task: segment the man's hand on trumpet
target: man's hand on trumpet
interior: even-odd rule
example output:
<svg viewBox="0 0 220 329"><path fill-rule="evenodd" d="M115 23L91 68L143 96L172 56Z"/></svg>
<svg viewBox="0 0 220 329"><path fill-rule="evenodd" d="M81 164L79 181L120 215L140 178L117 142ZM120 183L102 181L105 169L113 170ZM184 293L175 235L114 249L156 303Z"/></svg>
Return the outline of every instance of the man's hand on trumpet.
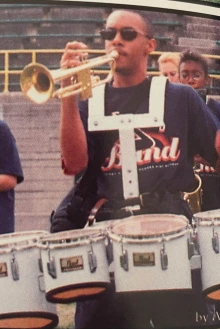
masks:
<svg viewBox="0 0 220 329"><path fill-rule="evenodd" d="M88 55L87 53L82 51L88 49L88 48L84 43L76 41L72 41L67 43L63 54L61 58L60 65L61 68L64 69L80 66L81 65L84 58ZM71 84L71 78L67 78L62 80L62 88Z"/></svg>

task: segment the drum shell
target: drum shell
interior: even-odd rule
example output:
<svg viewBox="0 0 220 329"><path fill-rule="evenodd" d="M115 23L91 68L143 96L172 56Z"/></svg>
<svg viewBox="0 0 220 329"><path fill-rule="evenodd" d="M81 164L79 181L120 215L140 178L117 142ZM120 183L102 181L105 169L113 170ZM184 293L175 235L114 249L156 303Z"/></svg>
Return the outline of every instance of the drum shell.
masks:
<svg viewBox="0 0 220 329"><path fill-rule="evenodd" d="M77 289L82 286L88 287L98 285L104 286L110 283L109 273L105 247L105 237L104 235L94 239L86 239L70 244L64 241L58 244L51 242L48 248L41 245L41 257L43 269L46 294L47 299L53 302L68 303L70 299L64 300L54 297L52 292L61 291L65 291ZM88 254L92 252L94 254L97 260L97 267L95 271L91 273ZM48 263L50 259L54 260L56 271L56 278L54 278L49 274L48 267ZM62 264L66 263L70 261L76 262L80 259L81 266L75 267L73 266L65 269ZM73 298L70 300L72 301L83 299L85 296L80 294Z"/></svg>
<svg viewBox="0 0 220 329"><path fill-rule="evenodd" d="M202 212L194 215L195 217L197 229L197 238L199 246L199 250L202 258L202 265L201 272L202 288L205 295L213 291L220 289L220 279L219 275L220 271L220 252L216 253L213 248L213 244L212 240L213 238L213 234L217 234L220 239L220 210L214 210L212 211Z"/></svg>
<svg viewBox="0 0 220 329"><path fill-rule="evenodd" d="M11 253L0 255L0 264L7 264L8 273L8 277L1 277L0 280L1 287L0 288L1 292L4 297L4 303L1 303L0 308L0 313L19 312L49 311L54 313L55 309L53 304L47 302L44 291L43 282L39 277L43 273L40 273L38 264L39 256L39 250L37 246L24 250L20 251L15 251L14 253L16 261L19 267L19 280L15 281L13 279L11 269L11 263L12 257Z"/></svg>
<svg viewBox="0 0 220 329"><path fill-rule="evenodd" d="M1 293L4 299L4 302L0 303L0 326L8 320L8 324L7 328L13 328L13 322L15 318L19 324L19 319L23 317L22 324L22 328L26 328L25 322L27 317L27 328L30 328L30 320L32 317L33 329L38 322L37 318L41 318L43 323L49 323L44 327L48 327L48 325L52 328L58 324L58 318L56 314L56 309L53 304L48 302L45 297L44 284L39 266L40 251L37 244L39 236L34 233L26 232L7 235L2 235L0 239L0 287ZM17 265L17 279L13 277L12 263ZM26 244L20 241L26 241Z"/></svg>
<svg viewBox="0 0 220 329"><path fill-rule="evenodd" d="M185 290L192 289L191 272L190 262L188 256L188 244L189 232L186 228L181 233L176 235L175 234L161 238L145 238L135 239L123 237L122 238L111 232L110 235L113 245L115 280L116 291L120 292L166 290L172 290L176 289L181 290ZM149 255L154 258L154 265L139 264L135 263L135 255L139 255L138 257ZM127 252L128 260L128 271L124 270L121 265L120 257L122 254L122 249ZM168 257L168 268L163 270L161 264L161 252L165 247L165 251Z"/></svg>

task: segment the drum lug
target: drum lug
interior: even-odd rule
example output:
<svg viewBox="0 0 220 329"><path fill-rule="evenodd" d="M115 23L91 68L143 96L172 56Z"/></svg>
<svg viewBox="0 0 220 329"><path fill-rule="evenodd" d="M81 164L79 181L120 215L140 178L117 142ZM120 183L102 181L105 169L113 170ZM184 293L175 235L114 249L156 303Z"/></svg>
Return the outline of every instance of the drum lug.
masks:
<svg viewBox="0 0 220 329"><path fill-rule="evenodd" d="M160 252L161 264L161 266L162 270L166 270L168 267L168 256L165 250L165 245L163 242L163 247Z"/></svg>
<svg viewBox="0 0 220 329"><path fill-rule="evenodd" d="M96 271L97 267L97 259L95 255L92 250L88 252L88 258L89 262L90 272L93 273Z"/></svg>
<svg viewBox="0 0 220 329"><path fill-rule="evenodd" d="M90 245L91 249L92 250L88 251L88 258L89 262L90 272L93 273L96 271L97 267L97 259L95 254L94 253L93 248L92 241L90 241Z"/></svg>
<svg viewBox="0 0 220 329"><path fill-rule="evenodd" d="M107 239L106 250L106 254L109 266L113 261L113 245L111 240L108 236Z"/></svg>
<svg viewBox="0 0 220 329"><path fill-rule="evenodd" d="M38 260L38 266L41 273L43 273L43 267L42 260L40 257Z"/></svg>
<svg viewBox="0 0 220 329"><path fill-rule="evenodd" d="M14 253L13 252L13 257L11 261L11 266L12 274L14 281L15 281L19 280L19 269L18 262L16 261Z"/></svg>
<svg viewBox="0 0 220 329"><path fill-rule="evenodd" d="M120 264L122 268L126 271L130 270L129 269L128 262L128 257L127 250L124 250L122 255L120 257Z"/></svg>
<svg viewBox="0 0 220 329"><path fill-rule="evenodd" d="M194 242L190 239L188 239L187 243L188 241L188 257L190 260L195 253L195 247Z"/></svg>
<svg viewBox="0 0 220 329"><path fill-rule="evenodd" d="M38 283L39 289L41 292L45 292L44 277L44 275L42 274L40 275L38 275ZM43 284L43 289L42 287Z"/></svg>
<svg viewBox="0 0 220 329"><path fill-rule="evenodd" d="M57 277L57 273L56 268L55 259L56 258L52 257L47 264L47 268L48 272L53 279L56 279Z"/></svg>
<svg viewBox="0 0 220 329"><path fill-rule="evenodd" d="M218 234L215 232L213 232L212 243L213 251L214 249L215 253L219 253L219 241Z"/></svg>
<svg viewBox="0 0 220 329"><path fill-rule="evenodd" d="M48 264L47 262L47 267L49 275L51 275L52 278L55 279L57 278L56 268L55 259L54 257L50 257Z"/></svg>
<svg viewBox="0 0 220 329"><path fill-rule="evenodd" d="M48 250L48 254L49 262L47 262L47 266L48 274L54 279L58 278L57 277L56 267L55 258L53 257L51 257L51 251L49 245L49 243L47 246ZM40 266L40 261L39 264L39 269L41 265ZM42 269L43 271L43 268Z"/></svg>
<svg viewBox="0 0 220 329"><path fill-rule="evenodd" d="M120 264L122 268L126 271L130 270L129 269L128 259L128 255L127 250L125 250L123 246L123 241L121 244L122 251L122 255L120 255Z"/></svg>
<svg viewBox="0 0 220 329"><path fill-rule="evenodd" d="M198 237L197 236L196 229L194 226L193 229L188 240L187 239L188 247L188 257L190 261L190 266L191 270L200 269L202 268L202 258L199 251Z"/></svg>
<svg viewBox="0 0 220 329"><path fill-rule="evenodd" d="M196 227L193 225L192 224L192 229L190 233L190 235L187 241L188 247L188 258L190 259L195 255L201 254L200 253L198 241L198 236L196 231Z"/></svg>

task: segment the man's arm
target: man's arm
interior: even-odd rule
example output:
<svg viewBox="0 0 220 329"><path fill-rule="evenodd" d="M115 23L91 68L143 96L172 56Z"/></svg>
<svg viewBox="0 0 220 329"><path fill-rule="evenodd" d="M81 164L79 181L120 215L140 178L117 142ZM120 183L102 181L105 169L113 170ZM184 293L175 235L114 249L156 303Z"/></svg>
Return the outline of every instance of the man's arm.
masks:
<svg viewBox="0 0 220 329"><path fill-rule="evenodd" d="M66 173L75 175L83 170L87 166L88 158L87 143L86 136L82 122L79 113L76 97L70 96L62 100L61 110L60 131L60 144L63 162Z"/></svg>
<svg viewBox="0 0 220 329"><path fill-rule="evenodd" d="M70 95L70 96L63 98L61 102L61 109L60 132L60 144L64 167L66 173L75 175L83 170L87 166L88 160L88 153L86 135L80 116L78 106L77 96ZM75 41L67 44L63 55L61 59L61 67L65 68L74 67L81 65L80 59L83 55L75 49L84 49L87 47L83 44ZM71 79L66 79L62 83L62 88L70 84L71 84Z"/></svg>
<svg viewBox="0 0 220 329"><path fill-rule="evenodd" d="M12 189L14 189L17 184L17 177L10 175L0 174L0 192L5 191Z"/></svg>
<svg viewBox="0 0 220 329"><path fill-rule="evenodd" d="M220 130L218 130L216 134L215 142L215 146L218 156L218 157L215 168L218 173L220 173Z"/></svg>

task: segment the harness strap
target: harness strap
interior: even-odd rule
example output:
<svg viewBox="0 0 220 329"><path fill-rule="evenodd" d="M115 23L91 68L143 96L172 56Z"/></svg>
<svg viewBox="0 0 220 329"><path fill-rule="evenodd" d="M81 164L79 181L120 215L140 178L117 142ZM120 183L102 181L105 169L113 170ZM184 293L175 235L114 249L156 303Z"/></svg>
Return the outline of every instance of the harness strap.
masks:
<svg viewBox="0 0 220 329"><path fill-rule="evenodd" d="M105 103L105 85L101 85L93 89L93 97L89 99L88 127L93 131L112 130L119 129L121 149L122 177L123 183L124 198L129 199L139 196L138 172L137 168L135 143L134 134L134 128L145 127L160 127L160 129L164 129L165 125L164 123L165 93L167 81L166 77L152 77L149 98L149 113L143 114L119 114L115 116L105 116L105 111L104 107Z"/></svg>

